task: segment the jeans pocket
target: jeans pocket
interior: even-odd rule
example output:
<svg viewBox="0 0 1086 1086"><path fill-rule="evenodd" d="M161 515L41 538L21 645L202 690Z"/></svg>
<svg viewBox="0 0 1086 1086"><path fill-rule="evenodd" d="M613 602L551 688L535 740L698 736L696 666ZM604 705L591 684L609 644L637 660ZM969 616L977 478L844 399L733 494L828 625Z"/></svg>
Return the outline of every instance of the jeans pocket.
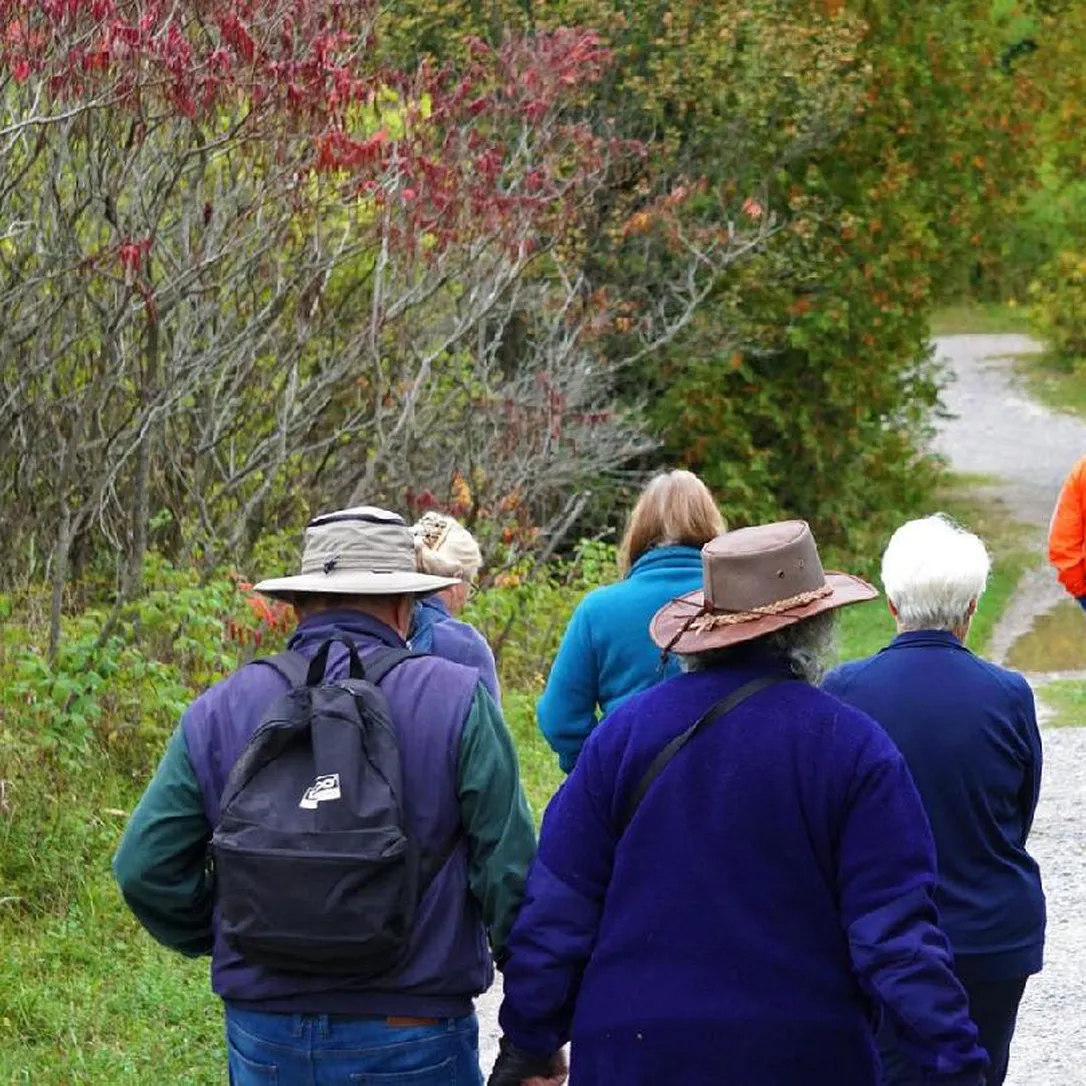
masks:
<svg viewBox="0 0 1086 1086"><path fill-rule="evenodd" d="M357 1072L350 1075L349 1081L360 1086L457 1086L457 1058L454 1056L436 1065L417 1069L385 1072Z"/></svg>
<svg viewBox="0 0 1086 1086"><path fill-rule="evenodd" d="M229 1080L230 1086L277 1086L279 1078L277 1065L258 1062L248 1058L240 1053L232 1040L228 1037L227 1045Z"/></svg>

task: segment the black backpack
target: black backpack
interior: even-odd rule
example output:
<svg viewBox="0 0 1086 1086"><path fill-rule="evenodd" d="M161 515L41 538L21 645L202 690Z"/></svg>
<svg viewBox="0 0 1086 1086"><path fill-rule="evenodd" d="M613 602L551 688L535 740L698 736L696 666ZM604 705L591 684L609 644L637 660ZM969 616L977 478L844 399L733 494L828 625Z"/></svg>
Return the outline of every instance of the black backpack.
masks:
<svg viewBox="0 0 1086 1086"><path fill-rule="evenodd" d="M277 970L371 978L387 972L404 953L420 896L449 853L428 864L407 832L399 745L379 682L412 653L401 648L378 649L362 662L354 645L346 640L350 661L349 679L324 681L331 639L322 645L311 662L291 651L259 662L274 667L293 687L270 706L231 773L222 797L219 819L211 842L222 931L227 943L249 961Z"/></svg>

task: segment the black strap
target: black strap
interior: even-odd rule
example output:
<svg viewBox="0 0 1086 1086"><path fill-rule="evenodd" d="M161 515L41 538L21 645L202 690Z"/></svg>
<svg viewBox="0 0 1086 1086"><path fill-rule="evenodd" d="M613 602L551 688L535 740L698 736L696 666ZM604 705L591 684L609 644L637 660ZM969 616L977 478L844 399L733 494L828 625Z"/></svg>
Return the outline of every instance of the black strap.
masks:
<svg viewBox="0 0 1086 1086"><path fill-rule="evenodd" d="M619 829L620 835L629 824L650 787L680 751L697 733L729 712L755 694L768 687L793 680L781 673L761 676L740 687L713 705L688 728L670 741L656 756L634 790L627 804L624 817Z"/></svg>
<svg viewBox="0 0 1086 1086"><path fill-rule="evenodd" d="M335 636L327 639L322 643L310 661L307 680L307 686L318 686L323 680L325 675L331 647L334 643L339 642L347 648L349 657L349 678L360 680L366 678L357 647L349 637Z"/></svg>
<svg viewBox="0 0 1086 1086"><path fill-rule="evenodd" d="M317 685L322 681L327 664L328 650L335 639L330 639L323 644L312 660L293 650L287 650L270 657L259 658L253 662L273 668L295 689L310 685ZM344 641L352 657L350 674L352 678L362 678L378 686L388 673L401 663L415 654L408 649L391 646L379 649L363 658L359 657L356 646L351 642Z"/></svg>
<svg viewBox="0 0 1086 1086"><path fill-rule="evenodd" d="M379 649L364 657L362 662L365 674L365 679L375 685L379 685L386 676L390 672L401 663L415 655L410 649L389 646Z"/></svg>
<svg viewBox="0 0 1086 1086"><path fill-rule="evenodd" d="M292 688L299 688L306 685L309 667L309 659L292 650L287 650L273 656L255 659L253 663L270 667L278 673L289 683Z"/></svg>

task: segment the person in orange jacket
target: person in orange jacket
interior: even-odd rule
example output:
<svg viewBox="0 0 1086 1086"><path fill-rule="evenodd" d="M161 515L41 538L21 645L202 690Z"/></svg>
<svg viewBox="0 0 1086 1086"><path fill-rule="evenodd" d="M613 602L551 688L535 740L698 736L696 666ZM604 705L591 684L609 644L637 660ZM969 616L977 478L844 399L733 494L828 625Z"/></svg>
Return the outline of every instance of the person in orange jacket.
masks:
<svg viewBox="0 0 1086 1086"><path fill-rule="evenodd" d="M1086 611L1086 455L1075 464L1063 485L1049 528L1049 560L1057 570L1059 581Z"/></svg>

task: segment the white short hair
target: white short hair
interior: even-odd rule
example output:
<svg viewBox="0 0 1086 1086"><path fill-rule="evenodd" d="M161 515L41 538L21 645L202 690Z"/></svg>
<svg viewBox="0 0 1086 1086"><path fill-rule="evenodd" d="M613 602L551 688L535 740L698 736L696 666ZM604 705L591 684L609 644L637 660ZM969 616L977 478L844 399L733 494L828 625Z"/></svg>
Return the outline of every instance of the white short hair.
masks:
<svg viewBox="0 0 1086 1086"><path fill-rule="evenodd" d="M952 631L960 628L968 621L970 605L983 594L990 569L990 558L982 540L957 524L943 513L905 523L895 531L883 555L881 577L886 595L895 608L902 628L906 630L935 629Z"/></svg>

